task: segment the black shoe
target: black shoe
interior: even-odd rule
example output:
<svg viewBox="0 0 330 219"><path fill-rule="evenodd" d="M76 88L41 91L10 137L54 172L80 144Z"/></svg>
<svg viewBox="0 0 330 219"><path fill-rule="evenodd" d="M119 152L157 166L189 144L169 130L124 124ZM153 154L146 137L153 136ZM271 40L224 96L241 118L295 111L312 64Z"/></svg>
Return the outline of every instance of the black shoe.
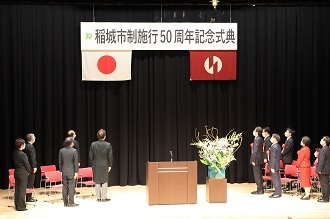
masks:
<svg viewBox="0 0 330 219"><path fill-rule="evenodd" d="M39 200L32 198L27 200L25 201L27 202L37 202Z"/></svg>
<svg viewBox="0 0 330 219"><path fill-rule="evenodd" d="M81 192L76 192L75 190L75 195L79 195L80 193Z"/></svg>
<svg viewBox="0 0 330 219"><path fill-rule="evenodd" d="M271 194L273 195L269 196L269 198L280 198L282 196L280 195Z"/></svg>
<svg viewBox="0 0 330 219"><path fill-rule="evenodd" d="M112 199L107 199L109 198L105 199L101 199L102 202L107 202L111 200Z"/></svg>
<svg viewBox="0 0 330 219"><path fill-rule="evenodd" d="M24 209L17 209L17 211L27 211L29 209L26 208Z"/></svg>
<svg viewBox="0 0 330 219"><path fill-rule="evenodd" d="M329 200L325 200L321 199L316 201L324 203L329 203Z"/></svg>
<svg viewBox="0 0 330 219"><path fill-rule="evenodd" d="M76 207L80 205L78 204L72 203L74 204L68 204L67 207Z"/></svg>
<svg viewBox="0 0 330 219"><path fill-rule="evenodd" d="M264 194L264 191L258 192L259 191L255 191L251 192L251 194L258 195Z"/></svg>
<svg viewBox="0 0 330 219"><path fill-rule="evenodd" d="M101 199L97 199L97 202L101 202Z"/></svg>

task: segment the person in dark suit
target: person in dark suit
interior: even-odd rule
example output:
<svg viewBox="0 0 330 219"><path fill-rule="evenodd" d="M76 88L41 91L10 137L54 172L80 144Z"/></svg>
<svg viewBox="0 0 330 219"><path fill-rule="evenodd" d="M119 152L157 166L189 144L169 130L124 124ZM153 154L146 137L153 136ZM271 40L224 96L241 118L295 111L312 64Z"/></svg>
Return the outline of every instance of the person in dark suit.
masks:
<svg viewBox="0 0 330 219"><path fill-rule="evenodd" d="M291 164L293 160L292 156L294 147L294 142L292 137L295 132L295 130L291 128L287 128L286 132L284 134L287 139L286 139L284 148L282 150L281 154L284 165L289 165Z"/></svg>
<svg viewBox="0 0 330 219"><path fill-rule="evenodd" d="M65 140L66 147L61 149L59 152L59 168L62 173L63 186L62 191L62 195L65 208L66 207L75 207L79 205L74 203L74 197L75 179L77 178L79 170L78 163L78 155L76 149L73 148L73 138L68 136Z"/></svg>
<svg viewBox="0 0 330 219"><path fill-rule="evenodd" d="M281 197L281 189L280 172L279 174L280 168L281 148L280 144L278 142L280 141L280 137L278 134L274 133L271 138L272 145L271 145L270 149L270 153L268 165L268 169L270 170L270 173L273 185L274 185L275 191L271 196L268 197L272 198L277 198Z"/></svg>
<svg viewBox="0 0 330 219"><path fill-rule="evenodd" d="M295 130L291 128L287 128L286 132L284 134L286 138L286 140L283 148L281 154L282 159L284 166L289 165L292 163L293 159L292 155L293 153L294 146L294 142L292 137L295 132ZM284 191L288 191L288 190L293 187L288 183L283 189Z"/></svg>
<svg viewBox="0 0 330 219"><path fill-rule="evenodd" d="M270 148L272 144L271 139L270 141L271 137L271 131L269 127L264 127L262 131L262 135L264 139L264 146L263 155L264 163L267 163L269 159L269 154Z"/></svg>
<svg viewBox="0 0 330 219"><path fill-rule="evenodd" d="M26 208L26 204L25 200L28 177L31 168L28 159L27 155L22 151L25 147L25 143L24 139L18 138L20 139L16 139L15 143L16 149L18 149L13 152L13 159L15 167L14 178L15 176L15 192L14 197L15 209L18 211L24 211L29 210Z"/></svg>
<svg viewBox="0 0 330 219"><path fill-rule="evenodd" d="M264 143L263 154L264 163L268 163L269 158L269 154L270 148L272 144L270 140L271 138L271 131L269 127L264 127L262 131L262 135L264 139ZM270 189L271 187L271 183L272 182L268 181L266 183L266 189Z"/></svg>
<svg viewBox="0 0 330 219"><path fill-rule="evenodd" d="M328 136L324 136L321 140L320 143L322 146L322 148L319 153L318 159L318 163L316 169L318 173L319 179L321 186L322 194L322 198L317 201L319 202L328 203L329 201L329 184L330 164L330 151L329 147L330 143L330 139Z"/></svg>
<svg viewBox="0 0 330 219"><path fill-rule="evenodd" d="M78 156L78 167L80 167L80 150L79 143L76 139L75 141L76 135L76 134L74 130L69 130L67 134L67 137L72 137L73 139L73 144L74 142L73 148L76 149ZM75 190L75 194L77 194L77 195L81 193L79 192L78 192ZM66 147L65 142L64 140L63 145L63 147ZM75 183L75 188L76 188L77 183L77 179Z"/></svg>
<svg viewBox="0 0 330 219"><path fill-rule="evenodd" d="M98 141L93 142L90 147L89 156L90 160L93 170L93 178L96 184L95 186L97 201L110 201L107 196L108 178L108 172L110 172L112 166L113 158L112 151L112 147L110 143L105 141L106 135L106 130L100 129L97 134Z"/></svg>
<svg viewBox="0 0 330 219"><path fill-rule="evenodd" d="M262 133L262 128L258 126L254 129L253 134L255 136L253 144L252 153L250 159L250 163L251 163L253 167L254 179L257 185L257 190L250 193L253 194L262 194L264 193L263 184L262 174L263 160L262 147L263 149L263 138L261 137Z"/></svg>
<svg viewBox="0 0 330 219"><path fill-rule="evenodd" d="M24 150L22 151L26 153L28 157L29 163L31 167L30 169L31 171L28 177L27 188L34 188L35 176L37 170L36 151L34 145L36 139L34 134L33 133L29 133L28 135L27 133L26 140L27 142ZM33 202L37 201L36 199L32 197L32 193L27 193L26 196L26 202Z"/></svg>

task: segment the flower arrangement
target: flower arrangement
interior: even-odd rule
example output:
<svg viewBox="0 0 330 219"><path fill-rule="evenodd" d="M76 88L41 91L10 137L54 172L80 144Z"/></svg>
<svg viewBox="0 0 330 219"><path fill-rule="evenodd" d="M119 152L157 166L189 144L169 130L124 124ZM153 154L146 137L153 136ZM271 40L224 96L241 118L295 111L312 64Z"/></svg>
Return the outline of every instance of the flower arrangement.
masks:
<svg viewBox="0 0 330 219"><path fill-rule="evenodd" d="M229 131L225 137L218 138L218 129L213 127L209 129L207 126L205 126L206 132L203 139L199 139L199 132L195 135L197 140L190 144L195 145L199 148L199 155L201 163L209 166L215 169L216 172L220 172L221 169L227 168L232 161L236 160L234 156L235 152L238 150L241 145L242 141L242 133L237 133L233 130Z"/></svg>

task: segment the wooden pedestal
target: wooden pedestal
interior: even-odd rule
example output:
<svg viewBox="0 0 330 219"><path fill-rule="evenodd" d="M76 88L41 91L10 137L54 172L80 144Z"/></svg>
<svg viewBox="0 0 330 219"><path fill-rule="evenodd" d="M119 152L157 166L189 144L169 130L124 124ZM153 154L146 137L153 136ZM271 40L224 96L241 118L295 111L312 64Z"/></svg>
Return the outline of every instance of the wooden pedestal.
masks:
<svg viewBox="0 0 330 219"><path fill-rule="evenodd" d="M211 179L207 177L206 180L206 200L210 203L226 203L227 201L227 179Z"/></svg>

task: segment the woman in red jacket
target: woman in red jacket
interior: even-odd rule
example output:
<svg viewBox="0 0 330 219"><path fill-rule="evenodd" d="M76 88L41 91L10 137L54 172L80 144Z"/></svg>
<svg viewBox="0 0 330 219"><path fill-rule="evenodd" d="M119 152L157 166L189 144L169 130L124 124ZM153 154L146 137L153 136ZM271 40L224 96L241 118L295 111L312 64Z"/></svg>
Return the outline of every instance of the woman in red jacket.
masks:
<svg viewBox="0 0 330 219"><path fill-rule="evenodd" d="M310 148L309 148L311 141L309 137L305 136L302 139L301 144L302 148L301 149L298 153L298 159L296 165L300 172L300 186L304 188L305 192L304 196L301 197L302 200L308 200L310 199L311 179L310 180L311 175L311 171L310 154Z"/></svg>

